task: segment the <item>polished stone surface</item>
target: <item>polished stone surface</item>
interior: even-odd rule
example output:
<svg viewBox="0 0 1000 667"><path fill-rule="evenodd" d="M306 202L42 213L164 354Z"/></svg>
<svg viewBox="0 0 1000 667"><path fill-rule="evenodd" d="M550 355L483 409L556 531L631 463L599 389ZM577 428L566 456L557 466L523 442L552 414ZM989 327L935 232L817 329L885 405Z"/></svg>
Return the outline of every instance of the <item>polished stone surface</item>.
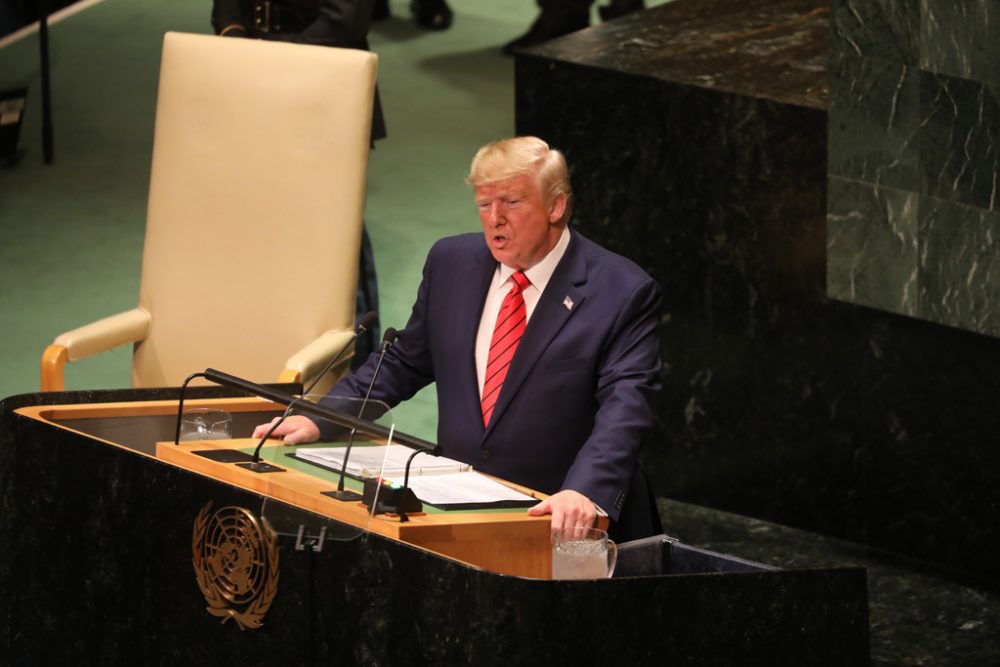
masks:
<svg viewBox="0 0 1000 667"><path fill-rule="evenodd" d="M927 0L850 0L830 2L831 44L834 51L845 51L880 59L914 65L920 61L920 8Z"/></svg>
<svg viewBox="0 0 1000 667"><path fill-rule="evenodd" d="M966 0L959 2L948 0L921 0L920 65L923 69L966 79L996 83L1000 83L1000 71L997 67L1000 57L1000 7L992 0ZM909 4L916 4L915 0L910 0Z"/></svg>
<svg viewBox="0 0 1000 667"><path fill-rule="evenodd" d="M540 45L531 50L531 55L718 91L742 91L751 86L761 97L789 104L826 109L828 89L825 82L828 54L828 30L826 3L819 0L776 0L748 3L743 0L715 0L711 2L675 1Z"/></svg>
<svg viewBox="0 0 1000 667"><path fill-rule="evenodd" d="M877 666L942 665L972 667L1000 664L1000 591L971 584L947 572L932 569L925 564L866 549L858 545L755 519L679 502L661 499L659 505L665 531L685 541L726 553L737 553L762 562L785 568L847 564L865 567L868 573L872 664Z"/></svg>
<svg viewBox="0 0 1000 667"><path fill-rule="evenodd" d="M918 195L899 189L872 187L862 182L830 176L828 187L828 252L827 283L830 293L845 301L889 312L915 317L919 315L921 294L918 283L920 264Z"/></svg>
<svg viewBox="0 0 1000 667"><path fill-rule="evenodd" d="M637 64L622 63L628 25L644 36L662 31L683 35L687 22L705 32L706 44L740 23L721 9L749 16L783 7L788 16L771 15L772 32L797 32L809 21L826 22L821 5L676 1L661 8L565 37L516 56L517 132L542 136L568 155L576 198L574 224L584 235L636 261L658 280L665 294L660 334L665 369L656 430L643 456L657 494L796 526L937 563L995 581L1000 549L1000 504L997 391L1000 377L1000 341L966 329L987 330L998 315L995 212L906 191L900 184L920 182L918 164L894 163L918 117L891 100L902 66L920 57L910 28L918 16L916 2L836 4L830 15L860 16L866 29L842 30L838 48L878 49L886 55L860 62L883 82L852 88L881 101L868 126L843 128L856 147L829 156L861 171L828 179L826 113L806 92L823 88L827 72L817 70L801 94L773 94L782 62L768 60L768 76L735 90L704 86L683 66L648 75L654 63L668 62L674 46L664 39L655 58L645 49L631 49ZM732 42L725 58L712 59L708 79L727 66L743 72L753 51ZM886 138L878 128L892 117L901 131ZM852 302L832 300L826 295L828 280ZM812 62L812 51L803 46L802 62ZM895 187L862 180L881 177Z"/></svg>
<svg viewBox="0 0 1000 667"><path fill-rule="evenodd" d="M926 197L921 199L919 221L919 232L922 247L920 269L922 275L920 300L924 316L934 321L953 326L976 331L991 331L997 324L997 304L1000 297L1000 210L989 210Z"/></svg>
<svg viewBox="0 0 1000 667"><path fill-rule="evenodd" d="M958 3L947 0L835 0L831 1L829 162L831 205L829 223L830 297L998 337L1000 333L1000 313L994 305L1000 290L1000 248L995 241L1000 194L1000 72L996 65L1000 49L1000 7L990 0L972 0ZM883 254L895 232L906 251L896 254ZM905 216L893 203L905 199ZM875 202L889 204L889 210L871 206Z"/></svg>
<svg viewBox="0 0 1000 667"><path fill-rule="evenodd" d="M917 131L923 119L919 112L920 81L918 72L898 62L866 58L832 57L830 64L830 79L832 102L829 111L829 141L828 162L830 175L881 186L917 191L921 181L920 144Z"/></svg>

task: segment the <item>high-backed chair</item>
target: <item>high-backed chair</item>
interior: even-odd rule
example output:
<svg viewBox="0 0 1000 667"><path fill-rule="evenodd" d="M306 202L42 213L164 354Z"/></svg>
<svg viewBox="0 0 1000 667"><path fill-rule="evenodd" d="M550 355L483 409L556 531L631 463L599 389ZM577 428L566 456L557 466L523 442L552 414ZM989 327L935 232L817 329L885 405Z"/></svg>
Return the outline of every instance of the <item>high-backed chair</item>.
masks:
<svg viewBox="0 0 1000 667"><path fill-rule="evenodd" d="M374 54L356 50L168 32L163 44L147 217L138 307L59 335L42 356L42 390L64 389L64 363L134 342L132 386L177 386L190 373L213 367L260 382L307 381L350 340L354 328L356 287L373 95L377 62Z"/></svg>

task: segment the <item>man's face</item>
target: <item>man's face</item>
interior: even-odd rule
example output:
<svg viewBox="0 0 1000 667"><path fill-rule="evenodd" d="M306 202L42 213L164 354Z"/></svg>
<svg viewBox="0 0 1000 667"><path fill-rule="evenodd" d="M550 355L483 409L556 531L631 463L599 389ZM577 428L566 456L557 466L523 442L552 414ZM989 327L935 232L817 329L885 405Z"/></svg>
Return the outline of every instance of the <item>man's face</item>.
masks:
<svg viewBox="0 0 1000 667"><path fill-rule="evenodd" d="M495 260L512 268L524 270L531 267L540 261L557 243L564 227L559 221L565 209L566 195L559 195L546 203L533 174L523 174L504 180L475 187L475 197L487 244Z"/></svg>

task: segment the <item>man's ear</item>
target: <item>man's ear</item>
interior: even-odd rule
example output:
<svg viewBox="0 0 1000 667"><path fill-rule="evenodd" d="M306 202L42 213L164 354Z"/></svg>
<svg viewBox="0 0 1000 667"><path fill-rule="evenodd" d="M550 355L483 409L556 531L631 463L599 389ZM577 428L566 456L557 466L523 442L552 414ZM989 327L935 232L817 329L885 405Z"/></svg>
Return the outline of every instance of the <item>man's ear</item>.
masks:
<svg viewBox="0 0 1000 667"><path fill-rule="evenodd" d="M565 193L561 193L552 198L550 206L549 220L551 224L555 224L561 220L566 210L567 200L567 196Z"/></svg>

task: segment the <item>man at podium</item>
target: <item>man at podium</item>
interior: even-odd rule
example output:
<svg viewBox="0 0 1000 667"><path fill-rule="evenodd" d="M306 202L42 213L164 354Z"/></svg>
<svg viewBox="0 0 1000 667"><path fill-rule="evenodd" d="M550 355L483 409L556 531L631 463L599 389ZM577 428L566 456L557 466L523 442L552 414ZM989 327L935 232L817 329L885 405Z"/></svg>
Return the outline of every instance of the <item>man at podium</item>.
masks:
<svg viewBox="0 0 1000 667"><path fill-rule="evenodd" d="M595 244L567 226L574 201L564 156L536 137L520 137L487 144L475 154L467 180L474 190L483 231L441 239L430 249L410 319L386 354L370 396L393 407L432 382L436 383L439 411L438 442L445 456L466 462L478 470L551 494L528 513L551 514L554 533L592 525L599 511L608 513L613 537L620 541L660 533L659 517L636 457L640 443L652 424L654 395L661 385L657 327L660 291L653 279L632 262ZM372 354L366 363L331 389L331 397L363 397L373 380L378 354ZM305 416L290 417L273 432L290 445L319 439L319 426ZM260 438L269 426L263 424L253 435Z"/></svg>

